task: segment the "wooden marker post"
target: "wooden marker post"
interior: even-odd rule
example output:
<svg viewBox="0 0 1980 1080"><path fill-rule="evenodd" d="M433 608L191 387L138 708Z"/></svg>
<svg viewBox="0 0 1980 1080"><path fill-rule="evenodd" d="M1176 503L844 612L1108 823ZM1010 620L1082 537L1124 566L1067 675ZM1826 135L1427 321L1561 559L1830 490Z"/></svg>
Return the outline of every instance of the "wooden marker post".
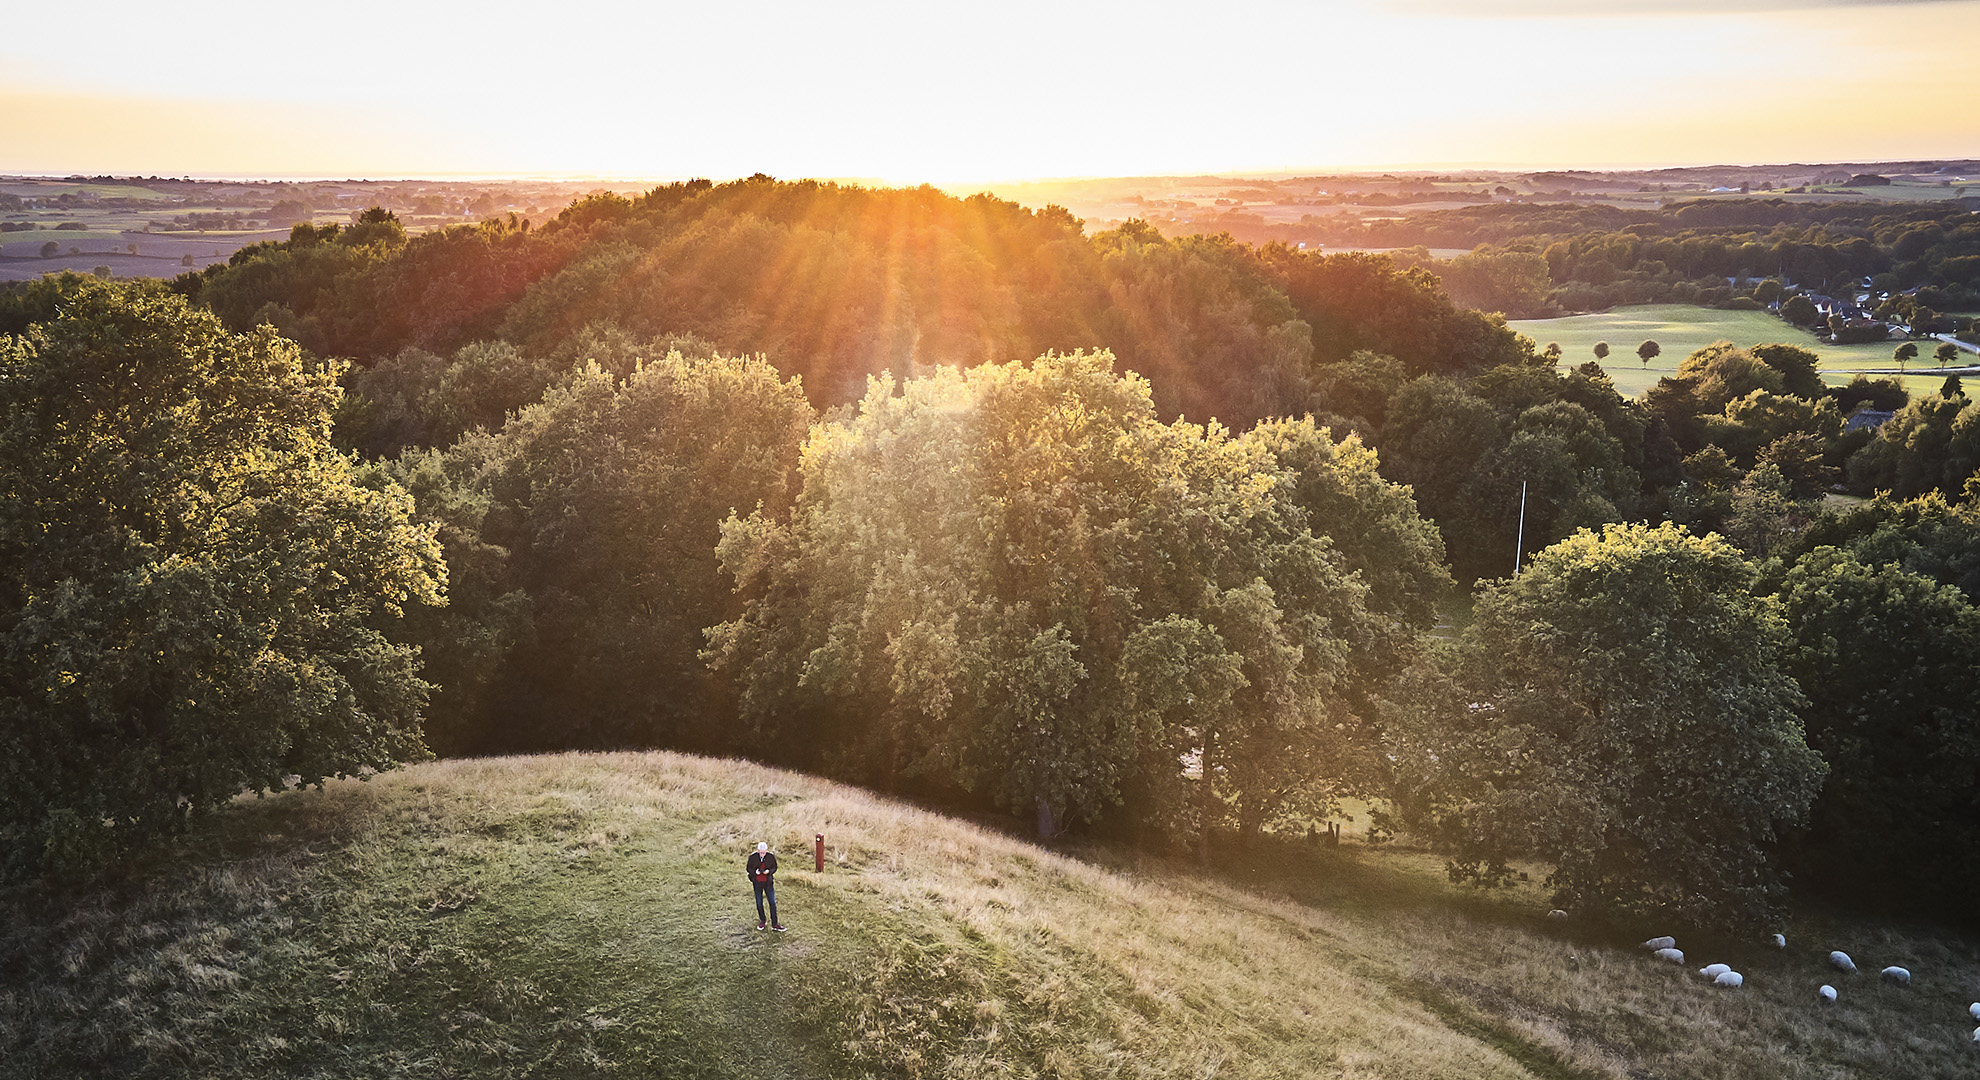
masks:
<svg viewBox="0 0 1980 1080"><path fill-rule="evenodd" d="M815 834L814 848L815 872L822 873L824 868L824 839L822 833Z"/></svg>

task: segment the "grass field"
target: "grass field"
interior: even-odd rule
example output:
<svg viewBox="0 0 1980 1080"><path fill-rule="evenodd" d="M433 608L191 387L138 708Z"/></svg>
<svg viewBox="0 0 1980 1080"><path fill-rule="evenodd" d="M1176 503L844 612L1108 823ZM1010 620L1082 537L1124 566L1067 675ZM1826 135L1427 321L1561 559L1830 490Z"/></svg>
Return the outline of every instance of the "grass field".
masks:
<svg viewBox="0 0 1980 1080"><path fill-rule="evenodd" d="M1612 352L1604 367L1625 397L1639 395L1662 377L1673 375L1681 362L1694 351L1724 339L1741 346L1780 341L1810 349L1821 357L1821 366L1830 382L1848 382L1847 369L1897 370L1892 354L1897 343L1838 346L1818 342L1812 334L1788 324L1766 312L1730 311L1691 305L1674 304L1621 307L1609 312L1552 319L1511 321L1509 325L1541 346L1557 341L1562 347L1566 364L1577 364L1594 359L1593 344L1607 340ZM1937 393L1944 377L1908 375L1902 378L1911 394ZM1663 351L1644 368L1634 351L1646 339L1658 341ZM1920 342L1922 357L1908 365L1913 371L1928 367L1934 342Z"/></svg>
<svg viewBox="0 0 1980 1080"><path fill-rule="evenodd" d="M1980 181L1970 181L1965 183L1942 186L1935 184L1913 184L1895 183L1888 185L1858 188L1833 185L1810 188L1807 194L1827 200L1857 196L1892 202L1926 202L1941 201L1973 195L1980 195Z"/></svg>
<svg viewBox="0 0 1980 1080"><path fill-rule="evenodd" d="M1547 922L1534 889L1487 896L1457 889L1421 851L1285 844L1230 856L1212 873L1103 846L1056 851L830 783L750 765L652 753L444 762L234 805L200 838L111 887L0 892L0 1076L269 1077L1507 1077L1960 1077L1977 1068L1964 1005L1980 992L1975 942L1913 930L1803 918L1787 926L1790 950L1678 935L1694 966L1721 959L1748 974L1744 991L1724 991L1628 947L1649 930ZM789 935L756 931L740 864L758 837L784 854L779 891ZM1824 970L1829 947L1848 948L1866 968L1902 962L1916 973L1910 991ZM828 838L827 872L813 873L808 855L814 831ZM1843 989L1839 1006L1819 1008L1813 988L1825 980Z"/></svg>
<svg viewBox="0 0 1980 1080"><path fill-rule="evenodd" d="M102 198L119 198L163 202L176 201L174 196L147 188L117 184L75 183L60 181L41 181L20 180L0 182L0 192L38 198L52 198L65 194L93 194Z"/></svg>
<svg viewBox="0 0 1980 1080"><path fill-rule="evenodd" d="M127 243L122 229L92 228L84 230L56 230L50 227L38 230L0 233L0 243L10 247L32 241L37 248L43 243L52 240L62 243L65 251L69 245L79 243L101 243L108 242Z"/></svg>

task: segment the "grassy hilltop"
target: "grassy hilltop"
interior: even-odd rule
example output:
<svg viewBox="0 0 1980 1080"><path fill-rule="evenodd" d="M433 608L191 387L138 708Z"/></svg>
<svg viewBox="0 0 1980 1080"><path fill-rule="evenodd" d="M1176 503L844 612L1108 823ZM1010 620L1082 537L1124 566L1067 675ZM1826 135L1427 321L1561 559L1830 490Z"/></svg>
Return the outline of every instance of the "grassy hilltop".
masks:
<svg viewBox="0 0 1980 1080"><path fill-rule="evenodd" d="M1788 927L1789 951L1688 939L1689 966L1660 965L1628 947L1628 932L1545 922L1537 892L1481 896L1449 887L1428 855L1361 845L1235 853L1211 875L1094 848L1076 858L836 784L746 764L655 753L450 761L235 805L214 826L215 854L162 859L119 885L77 896L28 890L0 896L0 1076L456 1077L460 1076L819 1077L1163 1076L1520 1077L1970 1076L1980 1063L1964 1008L1980 991L1974 942L1809 918ZM757 932L740 862L758 837L785 854L779 892L790 934ZM1916 973L1909 992L1827 972L1820 957L1831 947L1848 948L1866 969L1899 962ZM1691 969L1721 959L1748 974L1744 992L1712 990ZM810 870L812 833L828 835L828 872ZM1826 980L1842 988L1840 1006L1818 1008L1813 989Z"/></svg>

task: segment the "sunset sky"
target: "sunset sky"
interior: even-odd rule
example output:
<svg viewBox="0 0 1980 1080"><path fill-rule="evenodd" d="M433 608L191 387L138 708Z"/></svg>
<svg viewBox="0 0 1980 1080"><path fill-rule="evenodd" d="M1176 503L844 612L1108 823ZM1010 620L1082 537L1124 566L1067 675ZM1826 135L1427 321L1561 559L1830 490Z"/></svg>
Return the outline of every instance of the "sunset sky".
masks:
<svg viewBox="0 0 1980 1080"><path fill-rule="evenodd" d="M1234 0L1222 3L1014 1L968 5L880 0L743 3L352 0L332 5L102 0L86 10L46 2L13 6L0 42L0 172L369 177L446 174L634 177L831 176L905 182L1419 165L1624 165L1980 156L1980 0L1725 0Z"/></svg>

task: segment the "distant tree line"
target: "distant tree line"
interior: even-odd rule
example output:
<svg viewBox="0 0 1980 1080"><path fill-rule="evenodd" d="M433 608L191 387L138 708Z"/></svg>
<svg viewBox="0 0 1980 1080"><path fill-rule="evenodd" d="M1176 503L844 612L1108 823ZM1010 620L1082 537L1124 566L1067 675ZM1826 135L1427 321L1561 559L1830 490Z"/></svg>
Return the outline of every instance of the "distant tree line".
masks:
<svg viewBox="0 0 1980 1080"><path fill-rule="evenodd" d="M1330 244L1424 250L1404 258L1434 269L1459 303L1522 317L1602 309L1617 305L1674 302L1756 309L1780 298L1782 285L1853 298L1866 278L1885 295L1917 290L1911 300L1932 313L1980 308L1980 227L1965 204L1814 203L1743 199L1684 202L1656 209L1631 210L1607 205L1509 204L1448 209L1371 222L1343 222L1324 238ZM1545 287L1527 276L1519 287L1478 283L1475 270L1429 258L1432 247L1473 249L1468 258L1481 265L1539 257L1545 264Z"/></svg>

